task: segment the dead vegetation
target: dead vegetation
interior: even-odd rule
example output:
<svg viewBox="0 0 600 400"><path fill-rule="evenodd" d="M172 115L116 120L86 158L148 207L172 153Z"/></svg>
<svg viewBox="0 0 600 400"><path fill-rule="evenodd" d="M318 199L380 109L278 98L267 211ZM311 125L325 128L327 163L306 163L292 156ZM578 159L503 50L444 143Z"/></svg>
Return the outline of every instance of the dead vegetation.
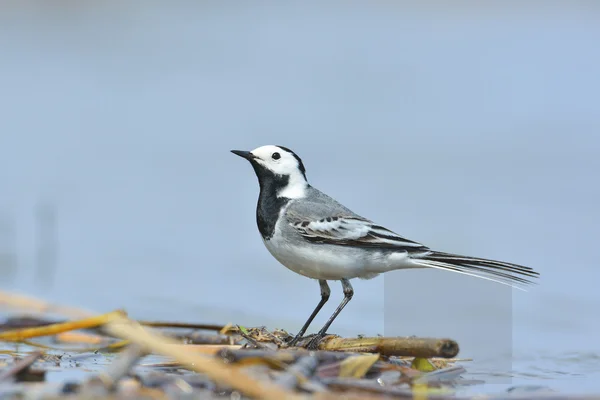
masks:
<svg viewBox="0 0 600 400"><path fill-rule="evenodd" d="M409 398L434 399L453 398L453 388L461 382L461 376L465 371L456 358L459 351L458 343L450 339L383 337L343 338L330 334L320 342L318 351L309 351L302 348L312 337L307 337L294 348L286 344L293 336L282 330L270 331L263 327L248 328L231 324L227 326L131 320L122 309L99 315L92 315L84 310L55 306L35 299L0 292L0 307L21 312L0 324L0 341L5 342L4 348L24 346L36 349L23 355L18 349L1 351L9 359L3 367L0 357L0 398L21 398L26 393L29 399L78 398L173 398L206 399L218 398L289 399L405 399ZM71 360L84 360L89 357L112 356L102 370L77 381L48 382L45 378L47 369L66 363L64 354L69 354ZM66 320L50 319L49 315L59 315Z"/></svg>

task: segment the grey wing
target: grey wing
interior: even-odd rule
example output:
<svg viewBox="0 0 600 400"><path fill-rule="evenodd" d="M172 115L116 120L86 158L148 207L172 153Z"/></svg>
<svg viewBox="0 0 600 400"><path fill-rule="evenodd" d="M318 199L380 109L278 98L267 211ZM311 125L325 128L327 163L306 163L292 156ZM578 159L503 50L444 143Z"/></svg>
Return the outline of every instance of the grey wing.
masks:
<svg viewBox="0 0 600 400"><path fill-rule="evenodd" d="M286 221L297 233L310 242L334 245L385 249L397 251L425 251L429 249L420 243L402 237L386 228L356 214L331 199L330 201L312 201L308 200L292 203L285 212Z"/></svg>

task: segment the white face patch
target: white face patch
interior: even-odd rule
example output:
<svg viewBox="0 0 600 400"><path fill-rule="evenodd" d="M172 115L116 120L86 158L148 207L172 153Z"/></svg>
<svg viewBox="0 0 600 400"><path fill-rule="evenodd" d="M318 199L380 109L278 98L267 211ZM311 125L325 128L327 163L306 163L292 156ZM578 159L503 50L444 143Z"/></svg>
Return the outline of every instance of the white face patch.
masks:
<svg viewBox="0 0 600 400"><path fill-rule="evenodd" d="M266 145L252 150L251 153L256 157L255 161L275 174L289 177L288 185L278 193L278 197L286 197L292 199L301 198L305 196L305 190L307 186L307 182L300 168L298 161L294 155L285 150L273 145Z"/></svg>

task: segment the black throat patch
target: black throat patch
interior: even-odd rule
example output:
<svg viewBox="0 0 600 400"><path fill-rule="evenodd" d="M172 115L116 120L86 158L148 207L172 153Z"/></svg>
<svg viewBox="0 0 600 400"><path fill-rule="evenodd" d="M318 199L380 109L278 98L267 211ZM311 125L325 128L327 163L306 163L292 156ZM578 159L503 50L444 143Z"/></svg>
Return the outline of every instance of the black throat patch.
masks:
<svg viewBox="0 0 600 400"><path fill-rule="evenodd" d="M255 161L250 161L258 178L260 189L256 212L257 223L259 231L265 240L270 240L274 233L275 227L280 211L291 199L283 197L277 197L277 193L288 185L289 180L288 176L277 175L259 164Z"/></svg>

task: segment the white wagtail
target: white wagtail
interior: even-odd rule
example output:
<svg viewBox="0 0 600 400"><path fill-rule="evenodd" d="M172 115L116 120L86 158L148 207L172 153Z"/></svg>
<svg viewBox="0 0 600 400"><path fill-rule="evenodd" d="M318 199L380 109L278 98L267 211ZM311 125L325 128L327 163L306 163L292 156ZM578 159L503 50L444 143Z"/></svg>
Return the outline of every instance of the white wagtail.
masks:
<svg viewBox="0 0 600 400"><path fill-rule="evenodd" d="M282 146L267 145L249 151L232 150L233 153L246 159L250 162L258 178L260 189L256 212L257 224L265 245L274 258L289 269L301 275L318 280L321 293L321 300L297 335L288 344L294 347L331 295L327 280L341 280L344 294L344 299L320 331L306 346L310 349L315 349L333 321L354 295L349 280L354 278L369 279L392 270L415 268L435 268L483 278L515 287L532 282L522 277L538 277L538 273L531 268L510 263L440 252L430 249L422 244L402 237L386 228L356 214L332 198L313 187L307 182L305 168L301 159L291 150Z"/></svg>

